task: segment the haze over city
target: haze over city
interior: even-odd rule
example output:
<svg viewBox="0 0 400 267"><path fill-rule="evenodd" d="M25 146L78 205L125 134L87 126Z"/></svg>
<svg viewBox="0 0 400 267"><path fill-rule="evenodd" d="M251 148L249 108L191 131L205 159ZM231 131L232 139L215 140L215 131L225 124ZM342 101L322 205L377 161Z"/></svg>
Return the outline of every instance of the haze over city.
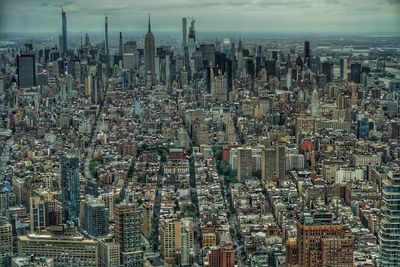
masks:
<svg viewBox="0 0 400 267"><path fill-rule="evenodd" d="M158 0L138 0L134 1L128 0L111 1L107 0L62 1L36 0L1 0L0 5L0 32L55 32L59 30L58 15L61 5L69 15L69 28L71 32L101 31L102 17L107 14L111 20L110 31L139 31L146 27L146 15L151 12L155 31L179 31L179 22L181 17L190 16L195 16L199 23L198 31L282 32L310 32L361 33L381 32L398 34L400 30L400 0L384 0L380 1L370 0L226 0L172 0L168 1Z"/></svg>

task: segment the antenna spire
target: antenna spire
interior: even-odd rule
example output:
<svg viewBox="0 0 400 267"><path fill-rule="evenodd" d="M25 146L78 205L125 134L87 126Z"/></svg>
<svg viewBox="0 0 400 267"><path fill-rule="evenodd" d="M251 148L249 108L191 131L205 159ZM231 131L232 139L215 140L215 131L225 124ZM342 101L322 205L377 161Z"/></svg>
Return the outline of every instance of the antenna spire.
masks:
<svg viewBox="0 0 400 267"><path fill-rule="evenodd" d="M148 14L148 32L151 32L151 26L150 15L150 11Z"/></svg>

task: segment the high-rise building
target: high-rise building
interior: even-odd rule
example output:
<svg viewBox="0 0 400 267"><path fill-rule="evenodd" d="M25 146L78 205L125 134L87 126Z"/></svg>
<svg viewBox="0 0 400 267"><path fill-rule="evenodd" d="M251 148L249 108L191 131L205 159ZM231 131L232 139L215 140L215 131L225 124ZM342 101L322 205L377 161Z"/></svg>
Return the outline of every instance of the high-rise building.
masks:
<svg viewBox="0 0 400 267"><path fill-rule="evenodd" d="M122 56L123 54L123 43L122 32L120 32L119 35L119 55Z"/></svg>
<svg viewBox="0 0 400 267"><path fill-rule="evenodd" d="M64 10L62 8L62 45L61 49L63 57L66 57L67 55L67 21L66 14Z"/></svg>
<svg viewBox="0 0 400 267"><path fill-rule="evenodd" d="M361 79L361 64L359 63L352 63L351 66L351 71L350 73L351 79L349 80L355 83L360 83Z"/></svg>
<svg viewBox="0 0 400 267"><path fill-rule="evenodd" d="M90 197L84 201L84 228L89 235L94 237L105 236L108 232L109 221L108 216L108 210L103 203L100 202L99 199Z"/></svg>
<svg viewBox="0 0 400 267"><path fill-rule="evenodd" d="M61 199L63 214L63 222L71 221L77 224L79 217L79 208L80 190L79 167L79 160L77 157L69 156L61 156Z"/></svg>
<svg viewBox="0 0 400 267"><path fill-rule="evenodd" d="M192 219L178 219L174 218L172 219L163 219L160 223L160 251L161 255L165 261L169 264L177 264L183 266L190 266L190 258L193 253L194 245L194 227ZM176 259L180 259L177 263Z"/></svg>
<svg viewBox="0 0 400 267"><path fill-rule="evenodd" d="M44 257L53 258L55 266L77 266L98 267L98 246L97 241L84 238L83 236L77 233L75 228L70 228L64 225L59 225L47 229L40 234L33 234L18 236L17 244L18 248L18 256L29 256L33 254L38 257Z"/></svg>
<svg viewBox="0 0 400 267"><path fill-rule="evenodd" d="M276 176L280 179L284 179L286 170L286 149L285 145L280 145L276 144L275 146L268 147L263 149L261 161L261 171L262 171L261 175L263 179L268 178L272 178L270 177Z"/></svg>
<svg viewBox="0 0 400 267"><path fill-rule="evenodd" d="M36 86L36 73L35 56L30 54L21 54L17 56L17 64L18 82L18 86L21 88L28 88Z"/></svg>
<svg viewBox="0 0 400 267"><path fill-rule="evenodd" d="M355 242L350 232L345 231L343 224L338 221L333 213L328 211L313 211L311 212L304 212L300 214L297 226L297 242L295 243L289 239L287 246L288 250L287 259L288 266L353 266L353 255L355 248ZM297 254L297 261L293 256Z"/></svg>
<svg viewBox="0 0 400 267"><path fill-rule="evenodd" d="M106 238L98 241L98 262L99 262L98 266L101 267L115 267L120 266L120 244L113 239L111 238Z"/></svg>
<svg viewBox="0 0 400 267"><path fill-rule="evenodd" d="M36 231L40 232L41 230L45 229L46 225L46 215L45 204L44 200L39 197L31 197L30 200L30 228L31 232L36 232Z"/></svg>
<svg viewBox="0 0 400 267"><path fill-rule="evenodd" d="M381 214L380 227L378 235L379 239L380 266L400 266L400 168L394 168L388 172L388 176L382 179L381 193L383 204L381 208Z"/></svg>
<svg viewBox="0 0 400 267"><path fill-rule="evenodd" d="M334 71L333 73L334 68L333 67L333 63L329 62L323 62L321 65L321 73L325 75L328 83L333 81L334 75Z"/></svg>
<svg viewBox="0 0 400 267"><path fill-rule="evenodd" d="M242 147L237 149L237 179L239 182L243 182L247 179L251 178L253 170L252 165L253 167L252 160L252 149L250 148L246 148Z"/></svg>
<svg viewBox="0 0 400 267"><path fill-rule="evenodd" d="M348 62L347 58L344 58L340 59L340 79L343 80L347 80L348 78Z"/></svg>
<svg viewBox="0 0 400 267"><path fill-rule="evenodd" d="M10 223L8 221L6 217L0 217L0 262L6 257L8 257L12 256L13 252L12 251L12 227Z"/></svg>
<svg viewBox="0 0 400 267"><path fill-rule="evenodd" d="M145 57L146 82L147 85L153 85L155 82L155 39L153 34L151 31L151 26L150 15L149 13L148 24L148 31L146 35L145 36L145 45L144 49Z"/></svg>
<svg viewBox="0 0 400 267"><path fill-rule="evenodd" d="M305 41L304 46L304 61L305 65L309 68L311 68L311 62L310 47L310 43L309 41Z"/></svg>
<svg viewBox="0 0 400 267"><path fill-rule="evenodd" d="M187 18L182 18L182 51L184 51L184 50L187 45Z"/></svg>
<svg viewBox="0 0 400 267"><path fill-rule="evenodd" d="M320 103L319 94L316 88L315 88L312 93L311 102L311 115L314 116L318 116L319 114L320 107Z"/></svg>
<svg viewBox="0 0 400 267"><path fill-rule="evenodd" d="M115 232L116 240L120 243L121 259L121 264L124 266L143 266L143 253L141 245L141 241L140 222L141 218L140 211L137 205L130 203L123 202L115 206L114 217L115 228Z"/></svg>
<svg viewBox="0 0 400 267"><path fill-rule="evenodd" d="M192 19L191 22L189 29L188 40L188 48L189 58L195 57L194 56L195 51L196 53L196 39L195 28L195 24L196 20Z"/></svg>
<svg viewBox="0 0 400 267"><path fill-rule="evenodd" d="M232 243L227 243L219 246L211 247L208 256L208 261L209 267L234 267L235 265L235 250Z"/></svg>
<svg viewBox="0 0 400 267"><path fill-rule="evenodd" d="M109 17L105 16L105 53L108 57L109 53L109 49L108 34L108 18Z"/></svg>

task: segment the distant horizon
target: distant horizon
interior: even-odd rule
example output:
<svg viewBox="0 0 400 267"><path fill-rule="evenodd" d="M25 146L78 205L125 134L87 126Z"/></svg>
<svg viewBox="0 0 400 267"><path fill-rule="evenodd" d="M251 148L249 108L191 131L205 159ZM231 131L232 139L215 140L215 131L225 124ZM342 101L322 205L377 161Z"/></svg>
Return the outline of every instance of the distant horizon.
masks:
<svg viewBox="0 0 400 267"><path fill-rule="evenodd" d="M377 31L354 32L350 31L342 31L344 32L336 31L321 31L319 32L313 31L259 31L255 30L251 31L246 31L224 30L196 30L196 33L208 33L212 34L225 33L245 35L258 35L262 34L285 35L293 35L328 36L337 35L350 36L355 36L371 37L371 35L374 37L378 36L395 37L400 37L400 32L392 31L383 32ZM0 37L3 35L34 35L39 34L46 35L54 35L61 34L61 30L59 31L46 31L24 32L4 31L0 33ZM67 32L72 35L89 34L104 34L104 32L98 30L78 31L73 30ZM118 34L119 32L126 33L139 33L141 34L146 33L147 29L142 30L136 29L138 30L109 30L109 34ZM182 34L180 30L168 29L162 30L152 29L153 33L163 34L164 33Z"/></svg>
<svg viewBox="0 0 400 267"><path fill-rule="evenodd" d="M104 25L104 16L108 15L110 32L115 30L122 31L141 31L147 29L147 16L150 12L154 31L182 31L182 17L192 18L196 19L195 30L201 32L243 32L336 33L346 34L381 33L400 34L400 1L396 0L280 0L173 0L166 1L158 0L118 0L114 1L104 0L59 0L55 1L47 0L15 0L11 1L0 1L0 32L17 33L27 32L34 33L53 33L61 31L61 5L66 12L68 32L101 32Z"/></svg>

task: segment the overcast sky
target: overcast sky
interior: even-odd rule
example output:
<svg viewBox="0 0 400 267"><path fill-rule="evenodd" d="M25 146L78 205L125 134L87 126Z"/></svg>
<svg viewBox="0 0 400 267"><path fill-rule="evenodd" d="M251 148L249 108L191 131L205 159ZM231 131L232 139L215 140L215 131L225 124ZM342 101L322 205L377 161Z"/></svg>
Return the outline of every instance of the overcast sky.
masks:
<svg viewBox="0 0 400 267"><path fill-rule="evenodd" d="M241 32L250 31L279 32L365 32L400 33L400 0L63 0L0 0L0 32L56 32L61 31L61 19L60 8L62 4L67 14L69 31L79 32L92 31L101 31L105 14L109 16L110 31L131 31L146 30L147 13L151 11L152 21L152 30L157 31L169 30L174 31L181 31L181 18L194 16L197 20L196 29L200 31L237 31Z"/></svg>

